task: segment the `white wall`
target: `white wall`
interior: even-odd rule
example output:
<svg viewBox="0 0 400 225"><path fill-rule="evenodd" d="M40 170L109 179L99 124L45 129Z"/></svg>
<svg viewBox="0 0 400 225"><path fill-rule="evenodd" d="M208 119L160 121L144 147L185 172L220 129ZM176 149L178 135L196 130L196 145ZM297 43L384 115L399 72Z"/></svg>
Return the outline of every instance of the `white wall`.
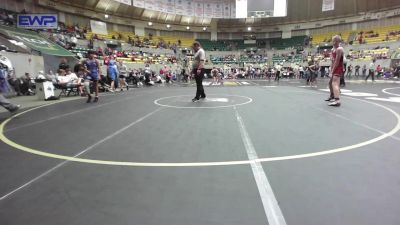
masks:
<svg viewBox="0 0 400 225"><path fill-rule="evenodd" d="M44 71L44 60L42 56L38 56L26 54L18 53L4 52L0 52L0 55L2 55L8 58L9 58L13 65L15 72L16 76L19 77L23 76L26 71L32 75L36 75L40 71Z"/></svg>
<svg viewBox="0 0 400 225"><path fill-rule="evenodd" d="M134 31L135 34L139 36L145 36L145 28L142 26L135 26Z"/></svg>

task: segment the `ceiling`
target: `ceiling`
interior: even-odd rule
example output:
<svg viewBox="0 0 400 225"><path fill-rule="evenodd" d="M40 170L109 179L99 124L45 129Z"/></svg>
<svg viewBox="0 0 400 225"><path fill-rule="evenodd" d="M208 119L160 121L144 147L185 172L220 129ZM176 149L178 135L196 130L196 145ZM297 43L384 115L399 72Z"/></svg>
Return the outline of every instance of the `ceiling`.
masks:
<svg viewBox="0 0 400 225"><path fill-rule="evenodd" d="M218 22L218 27L229 27L242 26L250 23L253 25L270 25L303 22L357 15L371 11L400 7L400 0L340 0L335 0L335 10L326 12L322 12L322 0L288 0L287 16L279 18L233 19L218 19L191 17L160 12L125 5L114 0L71 0L67 1L61 0L55 0L57 1L80 8L88 9L103 13L142 20L150 20L154 22L187 25L185 24L196 25L207 25L214 21Z"/></svg>

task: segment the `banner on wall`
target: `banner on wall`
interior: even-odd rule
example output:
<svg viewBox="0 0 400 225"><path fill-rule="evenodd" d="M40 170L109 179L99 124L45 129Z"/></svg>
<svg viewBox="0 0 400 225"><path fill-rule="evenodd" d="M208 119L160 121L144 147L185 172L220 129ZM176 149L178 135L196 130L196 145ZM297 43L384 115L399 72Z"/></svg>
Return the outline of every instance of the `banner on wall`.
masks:
<svg viewBox="0 0 400 225"><path fill-rule="evenodd" d="M92 33L106 35L108 34L107 29L107 24L103 22L100 21L90 20L90 24Z"/></svg>
<svg viewBox="0 0 400 225"><path fill-rule="evenodd" d="M204 15L204 4L202 0L197 0L193 2L195 4L194 9L194 15L197 17L203 17Z"/></svg>
<svg viewBox="0 0 400 225"><path fill-rule="evenodd" d="M231 18L236 18L236 3L235 2L231 2L230 5L231 14L230 12L231 15Z"/></svg>
<svg viewBox="0 0 400 225"><path fill-rule="evenodd" d="M145 8L144 0L133 0L133 6L141 8Z"/></svg>
<svg viewBox="0 0 400 225"><path fill-rule="evenodd" d="M216 18L223 18L223 2L222 2L219 0L215 0L212 4L213 14L212 12L213 16L211 17Z"/></svg>
<svg viewBox="0 0 400 225"><path fill-rule="evenodd" d="M114 0L126 4L130 4L136 7L163 12L165 13L189 16L212 18L243 18L247 17L247 0L179 0ZM333 10L334 6L334 0L323 0L323 11ZM240 7L239 13L237 10L237 3Z"/></svg>
<svg viewBox="0 0 400 225"><path fill-rule="evenodd" d="M235 9L235 14L230 14L232 15L236 18L247 18L247 8L248 4L247 0L236 0Z"/></svg>
<svg viewBox="0 0 400 225"><path fill-rule="evenodd" d="M145 0L144 8L146 9L153 10L157 10L156 5L156 0Z"/></svg>
<svg viewBox="0 0 400 225"><path fill-rule="evenodd" d="M224 2L223 5L223 18L231 18L231 6L230 2Z"/></svg>
<svg viewBox="0 0 400 225"><path fill-rule="evenodd" d="M175 13L179 15L185 15L185 3L187 3L183 0L175 0Z"/></svg>
<svg viewBox="0 0 400 225"><path fill-rule="evenodd" d="M204 17L208 18L212 18L213 16L213 1L211 0L205 0L204 3Z"/></svg>
<svg viewBox="0 0 400 225"><path fill-rule="evenodd" d="M57 29L58 25L58 15L56 14L18 14L17 17L17 28L34 29Z"/></svg>
<svg viewBox="0 0 400 225"><path fill-rule="evenodd" d="M166 13L176 14L175 4L176 0L164 0L165 10Z"/></svg>
<svg viewBox="0 0 400 225"><path fill-rule="evenodd" d="M183 0L184 5L184 9L185 11L183 15L190 16L195 16L195 3L191 0Z"/></svg>
<svg viewBox="0 0 400 225"><path fill-rule="evenodd" d="M329 11L334 10L334 0L323 0L322 9L323 13L325 11Z"/></svg>
<svg viewBox="0 0 400 225"><path fill-rule="evenodd" d="M155 0L155 10L156 10L160 12L166 12L165 1L163 0Z"/></svg>
<svg viewBox="0 0 400 225"><path fill-rule="evenodd" d="M132 4L131 0L114 0L116 1L124 4L131 5L132 5Z"/></svg>

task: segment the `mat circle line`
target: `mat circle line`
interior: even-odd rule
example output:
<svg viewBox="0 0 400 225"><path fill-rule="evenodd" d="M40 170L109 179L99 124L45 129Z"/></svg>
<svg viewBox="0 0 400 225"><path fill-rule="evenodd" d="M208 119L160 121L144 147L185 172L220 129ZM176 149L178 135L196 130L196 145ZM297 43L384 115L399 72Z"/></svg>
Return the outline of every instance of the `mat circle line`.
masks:
<svg viewBox="0 0 400 225"><path fill-rule="evenodd" d="M207 96L216 96L214 95L238 97L247 99L247 101L245 102L236 104L219 106L176 106L164 104L161 104L160 101L167 99L179 97L189 97L192 95L185 95L169 96L161 98L154 100L154 104L164 107L182 109L200 109L204 108L208 109L223 108L227 108L236 106L240 106L248 104L254 101L252 100L254 99L244 96L237 95L221 94L210 94ZM196 104L198 103L194 103L192 104Z"/></svg>
<svg viewBox="0 0 400 225"><path fill-rule="evenodd" d="M372 139L352 145L342 147L333 149L323 150L318 152L294 155L265 158L260 158L252 160L225 161L207 162L161 163L117 161L102 160L88 159L57 154L46 152L21 145L7 138L4 134L4 128L12 119L16 117L32 111L52 104L45 105L33 108L17 114L0 123L0 140L13 148L37 155L45 157L69 161L91 164L136 167L198 167L219 166L242 165L250 164L256 162L263 162L278 161L298 159L314 157L332 154L347 151L369 145L377 142L393 135L400 130L400 115L393 110L383 105L365 100L349 97L345 97L348 98L377 106L386 110L393 114L398 121L392 130Z"/></svg>
<svg viewBox="0 0 400 225"><path fill-rule="evenodd" d="M400 96L400 94L392 93L387 91L387 90L398 89L400 88L400 87L394 87L392 88L386 88L382 90L382 92L389 95Z"/></svg>

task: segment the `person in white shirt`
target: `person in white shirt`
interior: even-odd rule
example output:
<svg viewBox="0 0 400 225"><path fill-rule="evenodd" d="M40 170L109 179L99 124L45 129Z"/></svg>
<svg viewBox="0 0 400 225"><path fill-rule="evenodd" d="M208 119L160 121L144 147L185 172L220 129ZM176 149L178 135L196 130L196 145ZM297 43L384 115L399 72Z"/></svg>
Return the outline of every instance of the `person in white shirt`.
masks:
<svg viewBox="0 0 400 225"><path fill-rule="evenodd" d="M76 84L80 83L80 81L78 77L75 73L73 73L69 70L67 70L66 78L67 77L69 77L71 83L76 83Z"/></svg>
<svg viewBox="0 0 400 225"><path fill-rule="evenodd" d="M58 71L57 78L57 83L62 85L66 85L67 84L71 81L71 78L68 76L66 76L66 71L61 69Z"/></svg>
<svg viewBox="0 0 400 225"><path fill-rule="evenodd" d="M192 75L193 73L196 81L197 88L195 97L191 100L194 102L199 101L201 97L202 99L206 98L203 85L202 82L204 77L205 71L204 66L206 57L204 49L201 47L200 43L196 41L196 42L193 43L192 47L195 53L193 58L192 69Z"/></svg>
<svg viewBox="0 0 400 225"><path fill-rule="evenodd" d="M83 93L83 91L82 80L74 73L68 68L66 71L66 73L63 73L59 74L58 78L59 84L64 85L69 88L73 88L77 87L79 89L79 93Z"/></svg>
<svg viewBox="0 0 400 225"><path fill-rule="evenodd" d="M46 79L50 81L52 81L53 84L56 84L57 82L57 75L52 72L54 71L50 70L48 74L45 75Z"/></svg>
<svg viewBox="0 0 400 225"><path fill-rule="evenodd" d="M129 89L129 87L127 83L126 82L126 77L128 77L128 72L127 66L122 62L124 61L120 60L117 65L117 68L119 72L119 78L120 90L123 91L124 86L128 91Z"/></svg>
<svg viewBox="0 0 400 225"><path fill-rule="evenodd" d="M365 79L366 82L371 75L372 81L376 80L375 79L375 59L373 59L369 66L369 73L368 75Z"/></svg>
<svg viewBox="0 0 400 225"><path fill-rule="evenodd" d="M299 68L299 74L300 78L304 78L304 69L301 65Z"/></svg>
<svg viewBox="0 0 400 225"><path fill-rule="evenodd" d="M164 83L163 79L162 78L158 73L155 77L155 78L154 82L157 83L161 83L159 84Z"/></svg>

